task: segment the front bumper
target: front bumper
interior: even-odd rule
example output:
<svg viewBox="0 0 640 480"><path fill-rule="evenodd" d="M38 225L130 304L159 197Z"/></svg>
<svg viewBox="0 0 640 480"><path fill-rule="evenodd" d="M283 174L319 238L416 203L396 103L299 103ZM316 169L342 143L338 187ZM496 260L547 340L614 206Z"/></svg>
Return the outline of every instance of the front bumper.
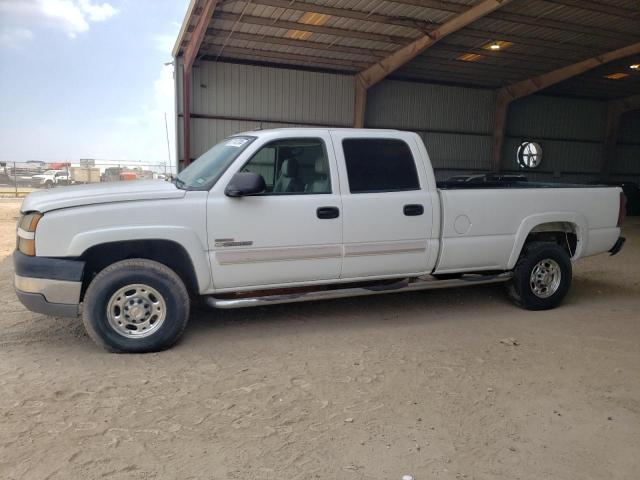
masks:
<svg viewBox="0 0 640 480"><path fill-rule="evenodd" d="M79 312L79 305L82 286L82 277L84 266L84 262L76 260L61 259L45 257L27 256L16 250L13 255L15 272L14 283L18 298L25 307L35 312L53 316L77 316Z"/></svg>

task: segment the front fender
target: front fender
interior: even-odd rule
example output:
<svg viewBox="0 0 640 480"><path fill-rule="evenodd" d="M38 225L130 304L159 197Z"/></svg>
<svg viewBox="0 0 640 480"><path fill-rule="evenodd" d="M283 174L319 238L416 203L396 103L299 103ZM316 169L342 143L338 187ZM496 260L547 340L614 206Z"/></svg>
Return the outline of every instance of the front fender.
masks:
<svg viewBox="0 0 640 480"><path fill-rule="evenodd" d="M185 198L142 201L108 203L99 205L88 205L51 211L44 214L37 227L35 237L37 255L62 258L67 257L77 258L92 247L108 243L141 240L166 240L178 243L185 249L193 264L200 292L209 291L212 287L211 271L207 253L208 248L206 229L206 192L191 192Z"/></svg>
<svg viewBox="0 0 640 480"><path fill-rule="evenodd" d="M67 251L67 256L78 257L90 248L102 244L122 241L159 239L173 241L183 246L190 258L194 267L200 291L210 290L211 284L211 276L206 249L194 231L185 227L177 226L163 226L159 227L147 226L130 226L128 227L115 227L85 231L74 236L69 244Z"/></svg>

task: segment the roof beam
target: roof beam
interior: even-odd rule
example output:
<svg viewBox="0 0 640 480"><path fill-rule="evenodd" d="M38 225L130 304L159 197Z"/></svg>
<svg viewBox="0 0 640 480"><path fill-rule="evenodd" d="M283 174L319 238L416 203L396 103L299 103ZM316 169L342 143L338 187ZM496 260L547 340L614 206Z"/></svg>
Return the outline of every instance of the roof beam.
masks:
<svg viewBox="0 0 640 480"><path fill-rule="evenodd" d="M197 57L201 45L206 33L207 28L211 20L214 11L217 4L217 0L205 0L205 4L201 12L194 30L191 34L189 42L184 52L184 67L190 71Z"/></svg>
<svg viewBox="0 0 640 480"><path fill-rule="evenodd" d="M359 80L366 89L374 85L436 43L442 38L462 28L480 18L509 3L512 0L484 0L473 7L454 17L428 33L422 36L366 69L358 74Z"/></svg>
<svg viewBox="0 0 640 480"><path fill-rule="evenodd" d="M448 21L401 48L387 57L375 63L359 73L355 78L356 101L354 115L354 126L361 129L364 125L366 102L366 93L368 89L413 59L425 50L436 43L442 38L460 29L482 17L509 3L512 0L483 0L476 5L455 16ZM359 92L359 89L364 89L364 92Z"/></svg>
<svg viewBox="0 0 640 480"><path fill-rule="evenodd" d="M617 6L609 5L605 2L597 2L586 0L545 0L546 2L566 6L575 7L579 9L592 11L597 13L601 13L619 17L631 20L636 20L631 17L640 16L640 9L633 10Z"/></svg>
<svg viewBox="0 0 640 480"><path fill-rule="evenodd" d="M343 18L347 18L378 23L402 26L417 29L421 23L423 27L431 22L421 22L415 19L405 17L389 16L357 10L334 7L301 1L291 0L252 0L251 5L260 5L305 12L311 12L324 14ZM248 0L233 0L228 4L237 3L246 3Z"/></svg>
<svg viewBox="0 0 640 480"><path fill-rule="evenodd" d="M457 34L485 40L493 39L509 41L521 45L535 46L554 50L562 50L574 54L582 52L588 55L596 49L597 47L587 45L583 43L580 44L567 42L568 43L559 43L554 41L537 38L528 37L510 33L499 32L495 31L470 28L466 28Z"/></svg>
<svg viewBox="0 0 640 480"><path fill-rule="evenodd" d="M558 69L514 84L503 88L499 94L505 96L509 102L532 94L538 91L610 62L619 59L640 53L640 42L639 42L605 53Z"/></svg>
<svg viewBox="0 0 640 480"><path fill-rule="evenodd" d="M504 51L506 50L495 51L482 48L470 47L449 42L448 40L444 40L437 45L439 50L462 54L467 53L472 53L481 55L487 59L499 59L501 62L505 60L512 60L521 64L536 64L545 66L545 69L553 68L554 64L559 65L566 65L567 62L576 61L573 59L561 58L542 55L523 53ZM507 66L511 65L510 61Z"/></svg>
<svg viewBox="0 0 640 480"><path fill-rule="evenodd" d="M280 52L269 50L250 49L226 46L224 51L235 56L232 58L243 58L256 61L258 58L265 62L267 59L299 62L306 65L337 69L341 66L346 67L342 70L356 71L360 69L368 63L352 61L336 58L332 58ZM219 48L223 45L213 45Z"/></svg>
<svg viewBox="0 0 640 480"><path fill-rule="evenodd" d="M390 44L403 45L412 39L409 37L405 37L379 34L361 31L324 26L306 24L302 23L248 15L244 15L241 19L243 23L287 30L299 30L348 38L355 38L379 42L382 44ZM216 15L216 19L221 20L235 21L239 20L241 16L236 14L223 12Z"/></svg>
<svg viewBox="0 0 640 480"><path fill-rule="evenodd" d="M191 160L190 155L190 123L191 117L190 113L191 93L191 72L207 30L218 0L205 0L205 3L201 11L195 27L190 36L190 39L183 54L183 81L182 85L183 95L183 163L185 167L189 165ZM190 10L191 14L195 10Z"/></svg>
<svg viewBox="0 0 640 480"><path fill-rule="evenodd" d="M355 19L384 24L398 25L412 28L422 33L440 25L440 23L404 17L388 16L356 10L324 6L307 2L291 0L254 0L251 4L258 4L299 11L323 13L339 17ZM590 47L583 42L577 43L559 43L554 41L525 37L508 33L468 28L464 28L463 34L476 38L487 39L498 39L510 41L523 45L537 46L557 50L565 50L572 53L583 52L590 54L594 47ZM402 2L396 1L395 3L409 4L429 8L438 8L455 13L460 13L466 10L466 6L454 3L424 0L403 0ZM232 0L229 4L244 2L248 0ZM579 2L583 0L575 0Z"/></svg>
<svg viewBox="0 0 640 480"><path fill-rule="evenodd" d="M537 27L543 27L566 32L566 31L599 37L613 38L619 40L625 35L640 39L639 35L632 35L628 32L616 31L575 23L555 20L542 17L536 17L510 12L497 12L490 17L496 20L500 20L512 23L529 25ZM463 4L437 0L391 0L396 3L419 6L436 10L447 11L457 13L465 11L467 7Z"/></svg>
<svg viewBox="0 0 640 480"><path fill-rule="evenodd" d="M371 58L382 58L390 53L384 50L369 49L358 47L353 47L336 44L316 42L308 40L298 40L285 37L281 37L257 34L252 34L243 32L235 31L232 37L233 40L240 40L265 44L288 46L293 46L313 50L335 52L351 54ZM209 30L203 46L206 46L210 36L214 39L222 36L225 37L232 31L229 30L217 29L214 31Z"/></svg>
<svg viewBox="0 0 640 480"><path fill-rule="evenodd" d="M617 155L617 144L620 121L622 115L629 111L640 109L640 93L633 96L621 99L610 101L607 107L607 119L602 160L601 167L601 180L608 180L612 169L615 164Z"/></svg>
<svg viewBox="0 0 640 480"><path fill-rule="evenodd" d="M599 66L615 60L633 55L640 52L640 42L612 51L555 70L502 88L497 92L496 110L494 121L492 167L494 171L500 171L508 106L513 101L530 95L548 87L574 77Z"/></svg>

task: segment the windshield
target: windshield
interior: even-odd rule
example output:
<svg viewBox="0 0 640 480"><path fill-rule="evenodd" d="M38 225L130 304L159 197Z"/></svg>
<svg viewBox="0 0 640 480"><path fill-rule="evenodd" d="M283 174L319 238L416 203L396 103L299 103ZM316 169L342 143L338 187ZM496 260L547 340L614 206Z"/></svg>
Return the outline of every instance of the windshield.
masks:
<svg viewBox="0 0 640 480"><path fill-rule="evenodd" d="M59 171L55 170L48 170L44 172L43 175L54 175Z"/></svg>
<svg viewBox="0 0 640 480"><path fill-rule="evenodd" d="M190 189L208 189L214 184L239 154L247 148L256 137L247 136L237 136L228 138L221 142L199 157L179 174L176 180L176 186L179 188Z"/></svg>

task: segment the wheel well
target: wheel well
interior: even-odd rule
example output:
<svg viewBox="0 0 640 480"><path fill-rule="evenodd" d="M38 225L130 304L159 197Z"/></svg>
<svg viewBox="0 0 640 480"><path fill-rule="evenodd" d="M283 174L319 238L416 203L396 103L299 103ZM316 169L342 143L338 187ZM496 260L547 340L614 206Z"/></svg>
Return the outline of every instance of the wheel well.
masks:
<svg viewBox="0 0 640 480"><path fill-rule="evenodd" d="M106 267L118 261L135 258L140 258L157 261L172 269L181 278L190 294L195 296L198 292L198 285L195 270L191 259L183 246L173 241L158 239L150 239L148 240L140 240L113 242L97 245L86 250L80 258L85 264L81 296L81 300L88 286L96 275Z"/></svg>
<svg viewBox="0 0 640 480"><path fill-rule="evenodd" d="M524 243L523 247L532 242L537 241L555 243L564 248L570 257L573 257L576 252L578 242L577 229L576 225L570 222L550 222L539 224L530 231Z"/></svg>

